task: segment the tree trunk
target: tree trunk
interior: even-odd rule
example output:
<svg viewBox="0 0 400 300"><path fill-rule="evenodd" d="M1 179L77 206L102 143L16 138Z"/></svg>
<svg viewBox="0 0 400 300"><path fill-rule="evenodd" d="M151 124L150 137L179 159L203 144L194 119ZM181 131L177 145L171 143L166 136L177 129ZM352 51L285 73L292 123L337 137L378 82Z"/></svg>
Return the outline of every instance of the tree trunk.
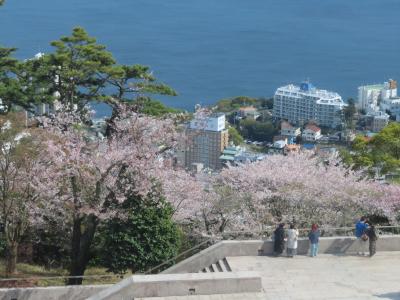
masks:
<svg viewBox="0 0 400 300"><path fill-rule="evenodd" d="M93 214L83 218L78 218L74 220L72 242L71 257L71 261L70 276L83 276L90 258L90 250L98 222L97 218ZM83 278L70 278L68 281L68 285L78 285L82 284Z"/></svg>
<svg viewBox="0 0 400 300"><path fill-rule="evenodd" d="M18 243L13 241L13 242L8 243L6 253L6 275L7 277L10 275L15 274L16 270L17 259L18 253Z"/></svg>

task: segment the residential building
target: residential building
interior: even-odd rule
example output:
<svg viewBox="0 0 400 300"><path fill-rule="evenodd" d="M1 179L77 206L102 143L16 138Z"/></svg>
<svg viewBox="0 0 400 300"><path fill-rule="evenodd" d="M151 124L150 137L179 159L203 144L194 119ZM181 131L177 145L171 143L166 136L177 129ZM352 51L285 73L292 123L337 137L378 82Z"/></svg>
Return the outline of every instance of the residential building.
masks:
<svg viewBox="0 0 400 300"><path fill-rule="evenodd" d="M289 143L289 139L288 136L278 135L274 136L273 137L272 142L274 143L278 141L283 141L287 144Z"/></svg>
<svg viewBox="0 0 400 300"><path fill-rule="evenodd" d="M384 88L384 84L376 84L374 85L370 85L362 86L358 87L358 107L366 111L366 113L379 110L379 103L381 95L382 89Z"/></svg>
<svg viewBox="0 0 400 300"><path fill-rule="evenodd" d="M193 120L190 125L186 130L186 134L187 138L185 150L185 166L191 169L195 163L196 164L201 163L205 168L209 168L215 170L221 169L222 165L221 161L219 158L224 149L228 146L228 142L229 138L228 131L225 127L225 114L214 114L201 121L197 120Z"/></svg>
<svg viewBox="0 0 400 300"><path fill-rule="evenodd" d="M390 116L387 114L381 111L377 112L376 112L373 117L372 127L372 131L374 132L378 132L388 125Z"/></svg>
<svg viewBox="0 0 400 300"><path fill-rule="evenodd" d="M256 120L260 115L260 114L257 109L253 106L247 106L243 107L240 107L237 114L238 118L247 118Z"/></svg>
<svg viewBox="0 0 400 300"><path fill-rule="evenodd" d="M246 149L239 146L231 146L225 148L220 157L220 159L223 163L228 164L226 163L236 164L253 162L261 160L265 158L265 155L259 153L255 153L246 151Z"/></svg>
<svg viewBox="0 0 400 300"><path fill-rule="evenodd" d="M386 112L388 111L392 115L396 117L396 120L400 114L400 98L397 94L397 82L394 80L390 79L389 81L384 83L384 87L382 91L381 97L380 106L381 111Z"/></svg>
<svg viewBox="0 0 400 300"><path fill-rule="evenodd" d="M302 126L304 124L310 121L315 121L318 125L328 127L335 128L342 124L342 115L343 109L346 105L339 94L332 92L315 88L310 82L304 82L299 86L291 84L278 88L274 96L274 100L273 117L280 119L286 120L291 123Z"/></svg>
<svg viewBox="0 0 400 300"><path fill-rule="evenodd" d="M268 148L268 153L271 154L285 154L285 148L287 145L287 138L285 142L285 140L280 140L274 141L274 142L271 147Z"/></svg>
<svg viewBox="0 0 400 300"><path fill-rule="evenodd" d="M284 120L281 124L281 136L296 137L300 135L301 135L301 131L300 127L294 126L292 126L289 122L285 121Z"/></svg>
<svg viewBox="0 0 400 300"><path fill-rule="evenodd" d="M193 130L200 130L217 132L225 129L225 123L226 121L225 114L221 113L215 113L210 116L206 117L207 118L201 120L197 119L192 120L190 123L189 128Z"/></svg>
<svg viewBox="0 0 400 300"><path fill-rule="evenodd" d="M369 116L374 116L376 112L380 111L384 112L388 112L396 118L400 119L400 97L398 96L397 83L395 80L390 79L382 84L370 85L362 86L358 88L358 104L361 109L364 109Z"/></svg>
<svg viewBox="0 0 400 300"><path fill-rule="evenodd" d="M303 131L302 135L302 139L305 141L316 141L320 139L322 135L321 134L321 129L317 126L313 124L308 124Z"/></svg>

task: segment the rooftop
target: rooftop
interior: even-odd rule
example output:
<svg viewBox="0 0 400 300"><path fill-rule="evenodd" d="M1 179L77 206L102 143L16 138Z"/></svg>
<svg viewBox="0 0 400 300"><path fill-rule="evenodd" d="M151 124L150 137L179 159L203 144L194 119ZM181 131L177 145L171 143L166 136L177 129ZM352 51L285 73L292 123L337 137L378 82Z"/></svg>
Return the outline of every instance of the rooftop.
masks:
<svg viewBox="0 0 400 300"><path fill-rule="evenodd" d="M296 96L301 97L308 96L315 97L317 101L319 99L328 100L336 100L334 101L340 100L341 103L342 101L341 97L338 93L325 90L319 89L312 87L306 90L301 88L300 86L299 86L291 84L284 86L277 89L276 94L280 94L293 96L296 97Z"/></svg>
<svg viewBox="0 0 400 300"><path fill-rule="evenodd" d="M384 84L373 84L369 85L361 86L358 88L371 89L375 89L380 90L384 88Z"/></svg>
<svg viewBox="0 0 400 300"><path fill-rule="evenodd" d="M287 121L283 121L281 124L281 129L291 129L296 128L288 122Z"/></svg>
<svg viewBox="0 0 400 300"><path fill-rule="evenodd" d="M239 110L242 111L253 111L258 110L253 106L246 106L244 107L240 107Z"/></svg>
<svg viewBox="0 0 400 300"><path fill-rule="evenodd" d="M313 124L309 124L307 125L306 125L305 129L308 130L312 130L310 131L317 132L322 130L317 126Z"/></svg>

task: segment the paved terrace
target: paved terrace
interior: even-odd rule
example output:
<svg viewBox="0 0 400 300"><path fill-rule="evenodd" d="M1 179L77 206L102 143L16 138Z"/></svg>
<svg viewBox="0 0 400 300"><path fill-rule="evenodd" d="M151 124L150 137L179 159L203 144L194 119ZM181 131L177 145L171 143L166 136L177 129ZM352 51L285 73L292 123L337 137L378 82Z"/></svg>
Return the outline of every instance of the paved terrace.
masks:
<svg viewBox="0 0 400 300"><path fill-rule="evenodd" d="M262 256L242 257L231 257L227 258L232 271L258 271L262 278L262 284L265 294L261 299L289 300L300 299L349 299L400 299L400 252L382 252L371 258L367 257L347 256L338 256L327 254L323 254L315 258L304 256L298 256L292 259L284 257L275 258Z"/></svg>
<svg viewBox="0 0 400 300"><path fill-rule="evenodd" d="M137 298L143 300L187 300L216 300L235 299L294 300L301 300L305 299L316 300L385 300L400 300L400 252L382 252L371 258L346 255L342 256L323 254L313 258L306 256L298 256L294 258L262 256L243 256L226 258L233 272L248 271L258 271L262 279L263 293L252 293L221 295L188 296L176 297Z"/></svg>

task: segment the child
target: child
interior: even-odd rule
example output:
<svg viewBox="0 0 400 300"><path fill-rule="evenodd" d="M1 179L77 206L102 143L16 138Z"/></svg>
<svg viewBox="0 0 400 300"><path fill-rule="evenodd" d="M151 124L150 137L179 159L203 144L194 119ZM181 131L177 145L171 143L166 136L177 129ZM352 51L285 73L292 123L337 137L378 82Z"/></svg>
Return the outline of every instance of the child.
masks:
<svg viewBox="0 0 400 300"><path fill-rule="evenodd" d="M311 257L315 257L317 255L319 246L319 242L320 232L318 229L318 228L317 224L312 224L310 233L308 235L310 243L310 248L311 250L310 255Z"/></svg>

